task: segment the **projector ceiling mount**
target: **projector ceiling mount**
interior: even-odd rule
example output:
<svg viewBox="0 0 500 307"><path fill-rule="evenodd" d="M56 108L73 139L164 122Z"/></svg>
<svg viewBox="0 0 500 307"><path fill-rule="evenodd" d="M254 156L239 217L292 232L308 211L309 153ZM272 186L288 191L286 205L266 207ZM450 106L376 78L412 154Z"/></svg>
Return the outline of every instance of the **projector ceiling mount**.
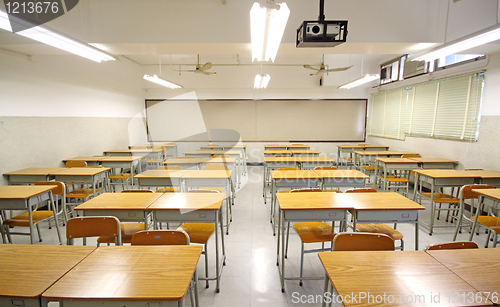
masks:
<svg viewBox="0 0 500 307"><path fill-rule="evenodd" d="M324 11L324 0L320 0L319 16L317 21L304 21L297 30L296 43L296 47L333 47L345 42L347 37L347 25L348 21L339 21L325 20Z"/></svg>

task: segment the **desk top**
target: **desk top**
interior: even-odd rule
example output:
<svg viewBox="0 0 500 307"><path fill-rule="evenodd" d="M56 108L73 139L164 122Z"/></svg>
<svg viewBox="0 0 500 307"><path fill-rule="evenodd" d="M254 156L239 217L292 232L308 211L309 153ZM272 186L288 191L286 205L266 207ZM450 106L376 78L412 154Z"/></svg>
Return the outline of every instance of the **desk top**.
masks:
<svg viewBox="0 0 500 307"><path fill-rule="evenodd" d="M276 196L281 210L313 210L336 209L352 209L353 207L349 204L337 201L337 194L341 194L334 192L304 192L302 193L277 193Z"/></svg>
<svg viewBox="0 0 500 307"><path fill-rule="evenodd" d="M369 210L426 210L423 206L398 193L392 192L379 192L377 193L339 193L336 197L337 201L344 203L358 211Z"/></svg>
<svg viewBox="0 0 500 307"><path fill-rule="evenodd" d="M472 191L485 196L496 200L500 200L500 189L473 189Z"/></svg>
<svg viewBox="0 0 500 307"><path fill-rule="evenodd" d="M52 173L51 174L51 175L58 176L93 176L110 170L110 168L100 167L75 167L73 168L66 168L62 170Z"/></svg>
<svg viewBox="0 0 500 307"><path fill-rule="evenodd" d="M304 163L325 162L334 162L334 160L328 157L297 157L299 161L300 162Z"/></svg>
<svg viewBox="0 0 500 307"><path fill-rule="evenodd" d="M224 199L225 195L224 193L164 193L160 198L148 207L148 210L210 210L208 211L220 210L222 203Z"/></svg>
<svg viewBox="0 0 500 307"><path fill-rule="evenodd" d="M0 199L28 199L32 197L43 193L51 190L57 186L45 185L30 186L20 185L14 186L0 186Z"/></svg>
<svg viewBox="0 0 500 307"><path fill-rule="evenodd" d="M292 153L293 154L320 154L321 152L317 150L299 150L294 149L290 150Z"/></svg>
<svg viewBox="0 0 500 307"><path fill-rule="evenodd" d="M13 176L14 175L35 176L41 176L39 175L45 176L65 169L67 168L27 168L25 169L19 170L11 172L5 173L3 175Z"/></svg>
<svg viewBox="0 0 500 307"><path fill-rule="evenodd" d="M97 247L86 246L44 245L8 244L1 244L0 249L0 297L29 298L33 298L40 297L42 293L68 271L89 254Z"/></svg>
<svg viewBox="0 0 500 307"><path fill-rule="evenodd" d="M415 173L432 178L436 178L434 179L441 178L481 178L481 174L478 172L482 172L480 171L467 171L463 170L443 169L444 170L438 169L418 169L420 170L415 170Z"/></svg>
<svg viewBox="0 0 500 307"><path fill-rule="evenodd" d="M367 179L370 177L369 176L357 170L315 170L315 171L321 178L334 179Z"/></svg>
<svg viewBox="0 0 500 307"><path fill-rule="evenodd" d="M309 145L299 144L292 144L285 146L289 149L307 149L305 148L309 149L310 147Z"/></svg>
<svg viewBox="0 0 500 307"><path fill-rule="evenodd" d="M393 150L389 151L368 151L364 150L366 151L355 151L355 153L360 155L379 156L388 156L410 154L415 154L417 153L406 151L397 151Z"/></svg>
<svg viewBox="0 0 500 307"><path fill-rule="evenodd" d="M205 154L220 155L224 154L231 155L240 155L240 151L230 151L232 150L226 151L220 151L202 150L198 150L194 151L186 151L182 153L185 155L207 155Z"/></svg>
<svg viewBox="0 0 500 307"><path fill-rule="evenodd" d="M157 153L162 151L162 149L152 149L145 148L141 149L119 149L107 150L103 152L106 153L126 153L130 154L135 153Z"/></svg>
<svg viewBox="0 0 500 307"><path fill-rule="evenodd" d="M500 178L500 171L490 170L482 170L478 171L473 171L478 173L482 179L491 179Z"/></svg>
<svg viewBox="0 0 500 307"><path fill-rule="evenodd" d="M133 161L142 159L142 157L138 156L106 156L99 161L104 162L133 162Z"/></svg>
<svg viewBox="0 0 500 307"><path fill-rule="evenodd" d="M224 146L218 145L207 145L203 146L200 146L200 149L211 149L209 148L216 149L233 148L242 148L244 149L248 146L244 145L228 145Z"/></svg>
<svg viewBox="0 0 500 307"><path fill-rule="evenodd" d="M283 162L287 162L294 163L299 162L299 157L294 157L287 156L283 157L264 157L264 162L268 163Z"/></svg>
<svg viewBox="0 0 500 307"><path fill-rule="evenodd" d="M320 252L319 257L338 295L344 298L344 306L368 306L381 305L386 306L403 305L402 301L406 301L406 305L411 305L420 302L419 306L439 306L437 299L439 297L439 303L448 306L464 306L463 301L453 302L455 292L475 295L479 292L424 251L358 251L354 252L348 251L335 251L333 252ZM473 302L467 306L485 305L483 303ZM352 295L357 295L357 301L352 300ZM372 296L372 300L368 302L368 294ZM380 305L373 301L378 297ZM407 303L411 297L413 304ZM486 301L484 297L477 299ZM359 297L364 294L364 298Z"/></svg>
<svg viewBox="0 0 500 307"><path fill-rule="evenodd" d="M232 171L228 170L229 171L219 170L186 170L184 176L183 174L182 179L229 179L231 175Z"/></svg>
<svg viewBox="0 0 500 307"><path fill-rule="evenodd" d="M165 143L160 146L167 147L175 147L179 146L175 143Z"/></svg>
<svg viewBox="0 0 500 307"><path fill-rule="evenodd" d="M146 210L148 206L155 202L159 198L161 197L162 193L103 193L75 207L75 210Z"/></svg>
<svg viewBox="0 0 500 307"><path fill-rule="evenodd" d="M420 163L451 163L458 164L458 161L441 158L411 158L409 159L414 160Z"/></svg>
<svg viewBox="0 0 500 307"><path fill-rule="evenodd" d="M460 277L476 289L483 292L495 292L500 293L500 249L494 248L481 249L440 250L426 251L433 257Z"/></svg>
<svg viewBox="0 0 500 307"><path fill-rule="evenodd" d="M147 170L133 177L136 178L143 178L147 179L158 178L180 178L188 171L186 170Z"/></svg>
<svg viewBox="0 0 500 307"><path fill-rule="evenodd" d="M383 163L395 163L393 164L402 163L411 163L418 164L419 162L415 160L408 158L375 158L376 161L379 161Z"/></svg>
<svg viewBox="0 0 500 307"><path fill-rule="evenodd" d="M98 162L102 160L104 158L106 158L106 156L78 156L80 157L76 157L62 160L63 162L72 161L77 161L94 162Z"/></svg>
<svg viewBox="0 0 500 307"><path fill-rule="evenodd" d="M264 145L264 148L285 148L285 150L288 146L289 145L277 144L268 144Z"/></svg>
<svg viewBox="0 0 500 307"><path fill-rule="evenodd" d="M78 300L131 301L178 301L184 298L200 256L202 247L193 245L183 246L104 246L98 248L52 286L43 294L43 298L51 300L71 299Z"/></svg>
<svg viewBox="0 0 500 307"><path fill-rule="evenodd" d="M305 179L319 179L319 175L312 170L274 170L270 171L271 175L271 177L275 180L284 180Z"/></svg>
<svg viewBox="0 0 500 307"><path fill-rule="evenodd" d="M262 152L266 155L273 154L279 155L277 154L285 154L289 155L293 152L290 150L273 149L269 149L271 150L265 150Z"/></svg>
<svg viewBox="0 0 500 307"><path fill-rule="evenodd" d="M191 164L210 163L234 163L236 162L236 158L198 158L184 159L180 158L182 159L167 159L164 163L165 165L172 164Z"/></svg>
<svg viewBox="0 0 500 307"><path fill-rule="evenodd" d="M360 148L360 149L363 148L387 148L388 150L389 146L381 145L377 145L363 144L359 144L357 145L336 145L340 148L353 148L351 149Z"/></svg>

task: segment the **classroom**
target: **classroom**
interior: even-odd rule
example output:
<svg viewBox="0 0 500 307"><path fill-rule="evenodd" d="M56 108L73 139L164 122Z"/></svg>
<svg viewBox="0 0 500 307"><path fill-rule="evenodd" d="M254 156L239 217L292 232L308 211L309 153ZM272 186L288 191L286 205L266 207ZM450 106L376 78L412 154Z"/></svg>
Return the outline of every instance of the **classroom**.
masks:
<svg viewBox="0 0 500 307"><path fill-rule="evenodd" d="M0 3L0 183L1 223L22 211L2 206L2 187L35 183L16 180L15 171L36 168L54 168L47 179L65 182L66 194L78 188L59 172L71 159L86 157L88 171L101 172L89 166L103 166L102 181L84 187L99 189L79 204L127 189L153 190L171 189L177 193L150 193L150 211L143 209L142 225L157 226L149 216L157 216L161 229L177 229L186 218L205 208L171 219L156 199L168 205L184 194L201 201L213 198L219 202L219 208L212 212L215 226L207 246L196 244L194 267L198 275L195 290L188 287L193 273L186 278L186 287L179 290L184 300L168 298L173 305L220 306L324 306L328 298L336 305L355 305L357 299L367 303L387 304L386 289L347 270L369 258L382 263L389 260L406 266L409 274L427 265L428 276L419 281L400 279L396 282L373 271L373 277L402 289L418 282L421 288L391 293L406 297L403 304L411 305L423 296L427 304L434 299L432 292L451 305L475 305L499 303L491 296L465 304L452 293L500 292L500 281L479 286L445 265L463 258L479 260L484 271L497 270L500 256L490 239L487 250L485 228L469 236L469 228L457 228L456 223L475 223L473 206L460 204L461 186L473 184L500 186L500 167L498 133L500 122L500 45L498 40L430 59L411 61L439 48L499 28L500 0L352 0L281 1L231 0L66 0L63 15L41 25L111 56L99 63L6 30L8 3ZM345 256L348 251L302 253L301 223L314 223L319 220L335 233L355 233L356 223L384 223L383 228L400 233L404 240L393 238L395 251L384 259L386 251L357 251L355 256ZM255 3L290 13L274 60L261 60L252 54L251 11ZM325 21L342 21L336 40L346 34L345 42L300 46L298 29L305 22L319 22L322 16ZM405 213L385 207L363 221L362 195L343 193L352 188L376 188L378 197L389 192ZM309 210L304 216L285 208L287 201L305 203L320 201L303 193L280 193L305 188L340 190L336 193L310 192L326 202L339 204L333 211ZM220 193L183 193L207 187L199 177L189 177L189 171L204 171L207 164L219 164L231 174L210 186ZM453 241L474 242L489 255L440 254L425 251L428 246ZM32 247L66 245L66 222L57 227L45 221L40 223L42 243L35 238ZM475 205L484 204L483 213L498 217L498 199L475 192ZM455 183L437 178L432 169L451 168L457 171L471 170ZM161 167L181 167L177 177L166 168L169 185L147 177ZM32 305L58 306L56 287ZM82 259L98 253L113 253L113 246L77 250ZM24 294L8 295L0 291L0 306L13 306ZM350 89L339 88L366 75L378 75L374 80ZM170 88L148 81L145 76L156 75L182 88ZM136 306L170 306L166 301L141 298ZM12 245L31 246L30 236L12 235ZM29 231L29 227L1 225L4 244L8 241L3 232ZM261 74L271 76L266 88L254 88L254 79ZM64 306L92 306L82 299L64 301ZM332 177L334 170L315 170L324 167L336 167L346 181ZM429 201L445 193L456 202ZM118 173L127 175L123 182L109 177ZM115 156L134 156L119 165ZM310 246L331 248L329 239L325 245L314 241ZM58 283L69 288L71 274ZM197 162L187 163L183 156L196 156ZM137 266L137 270L155 270L155 266ZM124 223L136 220L122 213ZM0 250L0 260L12 250ZM106 296L105 281L101 283L103 291L96 294ZM167 277L152 272L150 279ZM358 291L356 299L343 294ZM431 165L431 157L444 163ZM277 170L297 166L300 170ZM96 247L95 237L87 245Z"/></svg>

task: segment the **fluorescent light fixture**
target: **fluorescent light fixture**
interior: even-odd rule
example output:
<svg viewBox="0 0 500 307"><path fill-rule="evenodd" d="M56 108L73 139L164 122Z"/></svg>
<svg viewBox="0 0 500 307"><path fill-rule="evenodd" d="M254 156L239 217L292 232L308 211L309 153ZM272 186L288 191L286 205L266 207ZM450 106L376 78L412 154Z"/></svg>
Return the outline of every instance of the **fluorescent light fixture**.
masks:
<svg viewBox="0 0 500 307"><path fill-rule="evenodd" d="M362 77L352 81L339 87L339 89L349 89L375 80L380 79L380 75L378 74L366 74L366 75Z"/></svg>
<svg viewBox="0 0 500 307"><path fill-rule="evenodd" d="M91 46L83 42L80 42L74 39L58 33L53 30L39 26L37 26L15 33L17 34L37 41L57 48L89 59L99 63L102 61L115 60L117 59L109 54ZM0 28L12 32L12 29L10 24L9 17L5 12L0 11Z"/></svg>
<svg viewBox="0 0 500 307"><path fill-rule="evenodd" d="M500 39L500 25L495 25L461 38L442 45L436 48L432 49L421 55L415 57L410 60L415 61L432 61L438 58L444 57L448 55L458 53L462 51L495 41Z"/></svg>
<svg viewBox="0 0 500 307"><path fill-rule="evenodd" d="M274 1L268 1L263 7L257 2L254 4L250 12L251 22L251 34L252 56L252 62L256 59L259 61L268 61L269 59L274 62L286 25L290 12L290 11L286 3L274 4Z"/></svg>
<svg viewBox="0 0 500 307"><path fill-rule="evenodd" d="M148 81L173 89L182 88L182 86L166 80L156 75L151 76L146 74L143 78Z"/></svg>
<svg viewBox="0 0 500 307"><path fill-rule="evenodd" d="M271 78L269 74L257 74L254 81L254 89L266 88Z"/></svg>

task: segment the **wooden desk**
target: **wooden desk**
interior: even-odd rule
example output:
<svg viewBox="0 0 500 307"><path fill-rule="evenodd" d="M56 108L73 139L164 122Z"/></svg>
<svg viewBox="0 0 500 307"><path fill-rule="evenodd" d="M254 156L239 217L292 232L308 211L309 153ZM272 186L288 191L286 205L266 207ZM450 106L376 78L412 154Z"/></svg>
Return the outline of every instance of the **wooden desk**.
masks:
<svg viewBox="0 0 500 307"><path fill-rule="evenodd" d="M61 277L95 249L95 247L87 246L36 245L6 244L1 244L0 249L0 306L42 306L40 301L43 292L47 289Z"/></svg>
<svg viewBox="0 0 500 307"><path fill-rule="evenodd" d="M473 191L479 194L479 203L477 211L476 209L475 217L473 223L472 229L476 229L477 222L479 214L484 211L483 209L487 200L492 203L487 205L497 211L500 203L500 189L473 189ZM473 241L472 240L474 234L472 231L470 234L469 241ZM462 219L460 216L459 222L460 224ZM458 225L455 233L458 233Z"/></svg>
<svg viewBox="0 0 500 307"><path fill-rule="evenodd" d="M240 179L243 173L244 166L243 164L241 152L237 150L223 151L203 150L199 150L197 151L187 151L183 153L184 155L189 156L194 156L200 158L213 158L214 155L228 155L231 157L229 158L234 158L238 160L239 161L236 165L236 183L239 188L241 180Z"/></svg>
<svg viewBox="0 0 500 307"><path fill-rule="evenodd" d="M110 150L104 151L104 154L108 156L137 156L143 158L149 158L157 160L157 166L155 167L159 167L162 160L163 149L113 149L115 150Z"/></svg>
<svg viewBox="0 0 500 307"><path fill-rule="evenodd" d="M78 156L80 157L76 157L68 159L63 159L62 161L65 163L69 161L82 161L86 162L88 166L98 166L102 158L104 158L107 156Z"/></svg>
<svg viewBox="0 0 500 307"><path fill-rule="evenodd" d="M188 170L183 174L182 179L184 187L184 191L188 191L190 187L191 188L197 189L201 187L220 187L225 188L225 192L231 200L231 205L234 204L234 187L232 179L233 171L215 170Z"/></svg>
<svg viewBox="0 0 500 307"><path fill-rule="evenodd" d="M269 150L265 150L263 151L264 157L273 157L277 155L281 155L292 156L292 151L288 150L275 149L271 149Z"/></svg>
<svg viewBox="0 0 500 307"><path fill-rule="evenodd" d="M50 201L49 210L53 211L54 220L60 244L62 244L62 239L60 233L56 207L54 203L51 190L57 186L43 185L38 185L36 186L0 186L0 211L7 210L28 210L30 235L31 244L34 244L34 235L35 229L32 217L33 207L44 201ZM0 223L0 229L3 241L5 242L4 231L4 225ZM4 216L4 213L0 213Z"/></svg>
<svg viewBox="0 0 500 307"><path fill-rule="evenodd" d="M328 157L298 157L298 160L300 164L301 169L314 169L315 167L328 166L333 166L335 161L332 159Z"/></svg>
<svg viewBox="0 0 500 307"><path fill-rule="evenodd" d="M413 159L405 158L375 158L375 183L377 183L380 175L380 178L383 183L383 188L386 192L390 186L387 180L388 174L392 171L410 171L419 168L419 162ZM382 174L378 173L380 168L381 173Z"/></svg>
<svg viewBox="0 0 500 307"><path fill-rule="evenodd" d="M199 169L200 164L201 162L212 158L177 158L175 159L168 159L162 163L166 166L180 166L184 170L188 170L192 169L194 170Z"/></svg>
<svg viewBox="0 0 500 307"><path fill-rule="evenodd" d="M373 161L374 161L375 158L382 157L401 157L402 155L409 154L415 154L417 153L406 151L371 151L365 150L363 151L354 151L354 160L356 168L360 168L362 164L363 165L369 164L374 165Z"/></svg>
<svg viewBox="0 0 500 307"><path fill-rule="evenodd" d="M271 178L271 223L273 223L273 234L275 234L274 222L274 218L276 209L276 196L278 188L314 188L318 186L319 180L320 178L318 174L311 170L275 170L271 171L270 170Z"/></svg>
<svg viewBox="0 0 500 307"><path fill-rule="evenodd" d="M8 181L9 185L16 184L22 185L25 184L33 184L37 181L49 181L54 178L52 174L65 169L66 168L28 168L24 169L11 172L5 173L3 175L8 177Z"/></svg>
<svg viewBox="0 0 500 307"><path fill-rule="evenodd" d="M147 208L159 198L163 194L159 193L103 193L78 206L73 210L78 210L82 212L84 216L115 216L122 222L144 222L145 228L146 230L148 225L147 216Z"/></svg>
<svg viewBox="0 0 500 307"><path fill-rule="evenodd" d="M397 193L391 192L381 192L379 193L349 193L337 195L337 201L342 202L349 206L352 206L351 212L354 218L354 224L353 229L356 229L356 223L410 223L415 225L415 250L419 249L419 210L423 210L426 208L419 204Z"/></svg>
<svg viewBox="0 0 500 307"><path fill-rule="evenodd" d="M190 284L193 274L196 279L196 267L203 247L191 245L186 246L173 245L169 246L103 246L98 248L43 293L42 298L48 301L60 301L65 306L130 306L132 302L146 306L183 306L183 300ZM198 292L195 287L196 298Z"/></svg>
<svg viewBox="0 0 500 307"><path fill-rule="evenodd" d="M336 251L332 252L320 252L319 257L326 271L325 282L325 293L328 293L328 281L331 281L336 292L343 300L343 306L387 306L406 305L433 306L443 305L448 306L483 306L492 304L473 287L427 253L423 251ZM471 303L461 301L463 297L455 297L455 294L470 294L475 298ZM352 297L356 295L356 301ZM326 306L325 300L322 306Z"/></svg>
<svg viewBox="0 0 500 307"><path fill-rule="evenodd" d="M112 169L121 168L130 168L131 172L131 182L133 186L135 184L134 179L137 168L138 174L142 172L141 162L142 157L134 156L106 156L100 160L102 166L107 167Z"/></svg>
<svg viewBox="0 0 500 307"><path fill-rule="evenodd" d="M104 182L105 186L103 187L107 189L107 178L109 174L110 168L103 167L89 168L82 167L84 168L74 167L76 168L68 168L49 174L52 176L54 176L55 180L63 182L66 184L88 184L92 186L94 198L96 195L96 186L98 182Z"/></svg>
<svg viewBox="0 0 500 307"><path fill-rule="evenodd" d="M321 187L323 191L326 188L360 188L365 187L366 181L369 177L369 176L359 171L355 170L314 170L319 175L321 182Z"/></svg>
<svg viewBox="0 0 500 307"><path fill-rule="evenodd" d="M247 146L245 145L233 144L235 145L221 145L223 146L216 145L212 145L200 146L200 149L205 150L212 150L216 151L220 150L225 151L240 151L243 161L243 173L246 174L247 172L247 155L246 150Z"/></svg>
<svg viewBox="0 0 500 307"><path fill-rule="evenodd" d="M139 186L146 187L179 187L183 192L183 186L181 180L182 176L188 171L186 170L175 170L171 171L167 170L148 170L135 176L138 181Z"/></svg>
<svg viewBox="0 0 500 307"><path fill-rule="evenodd" d="M429 184L431 191L431 197L430 195L431 205L430 220L428 224L422 222L421 224L429 228L429 235L432 235L434 226L435 212L434 194L437 188L448 187L460 187L467 184L480 183L480 174L476 171L452 170L446 169L442 170L424 169L415 170L414 200L420 202L423 184Z"/></svg>
<svg viewBox="0 0 500 307"><path fill-rule="evenodd" d="M479 249L444 250L436 250L426 251L430 255L477 290L483 292L500 293L500 249L496 248L484 248ZM498 304L499 300L497 296L495 303Z"/></svg>
<svg viewBox="0 0 500 307"><path fill-rule="evenodd" d="M264 149L266 150L281 149L285 150L287 149L287 145L279 144L266 144L265 146L264 144Z"/></svg>
<svg viewBox="0 0 500 307"><path fill-rule="evenodd" d="M296 157L305 156L314 156L318 157L319 156L321 152L317 150L301 150L294 149L290 150L293 156L298 156Z"/></svg>
<svg viewBox="0 0 500 307"><path fill-rule="evenodd" d="M414 160L419 163L419 167L425 169L454 169L456 164L458 164L458 161L441 158L411 158L409 159Z"/></svg>
<svg viewBox="0 0 500 307"><path fill-rule="evenodd" d="M335 200L338 193L332 192L311 192L309 193L279 193L276 195L279 206L278 231L277 250L277 265L279 266L282 291L284 293L284 280L296 280L301 279L298 277L285 277L285 226L290 222L317 221L340 221L347 222L347 210L353 208L351 204L347 204ZM303 277L302 279L312 279Z"/></svg>
<svg viewBox="0 0 500 307"><path fill-rule="evenodd" d="M158 222L191 222L214 223L216 227L215 236L216 260L216 274L215 278L204 278L207 280L216 280L216 291L220 292L220 278L222 273L222 269L226 259L224 244L224 237L222 211L222 203L225 197L224 193L165 193L156 201L148 207L148 211L152 212L156 226ZM220 231L220 239L222 246L222 259L219 254L219 233L217 227Z"/></svg>
<svg viewBox="0 0 500 307"><path fill-rule="evenodd" d="M358 144L356 145L337 145L338 149L337 156L337 165L341 165L340 164L342 158L342 154L351 154L351 158L353 158L352 153L355 151L369 150L374 151L387 151L389 148L389 146L380 145Z"/></svg>
<svg viewBox="0 0 500 307"><path fill-rule="evenodd" d="M165 154L166 156L171 155L174 157L172 158L176 158L178 157L178 153L177 150L178 144L174 143L165 143L161 145L164 149L165 150Z"/></svg>
<svg viewBox="0 0 500 307"><path fill-rule="evenodd" d="M263 184L263 191L264 203L267 204L266 187L267 183L270 182L270 177L269 170L275 170L279 168L292 168L300 167L298 157L264 157L264 161Z"/></svg>

